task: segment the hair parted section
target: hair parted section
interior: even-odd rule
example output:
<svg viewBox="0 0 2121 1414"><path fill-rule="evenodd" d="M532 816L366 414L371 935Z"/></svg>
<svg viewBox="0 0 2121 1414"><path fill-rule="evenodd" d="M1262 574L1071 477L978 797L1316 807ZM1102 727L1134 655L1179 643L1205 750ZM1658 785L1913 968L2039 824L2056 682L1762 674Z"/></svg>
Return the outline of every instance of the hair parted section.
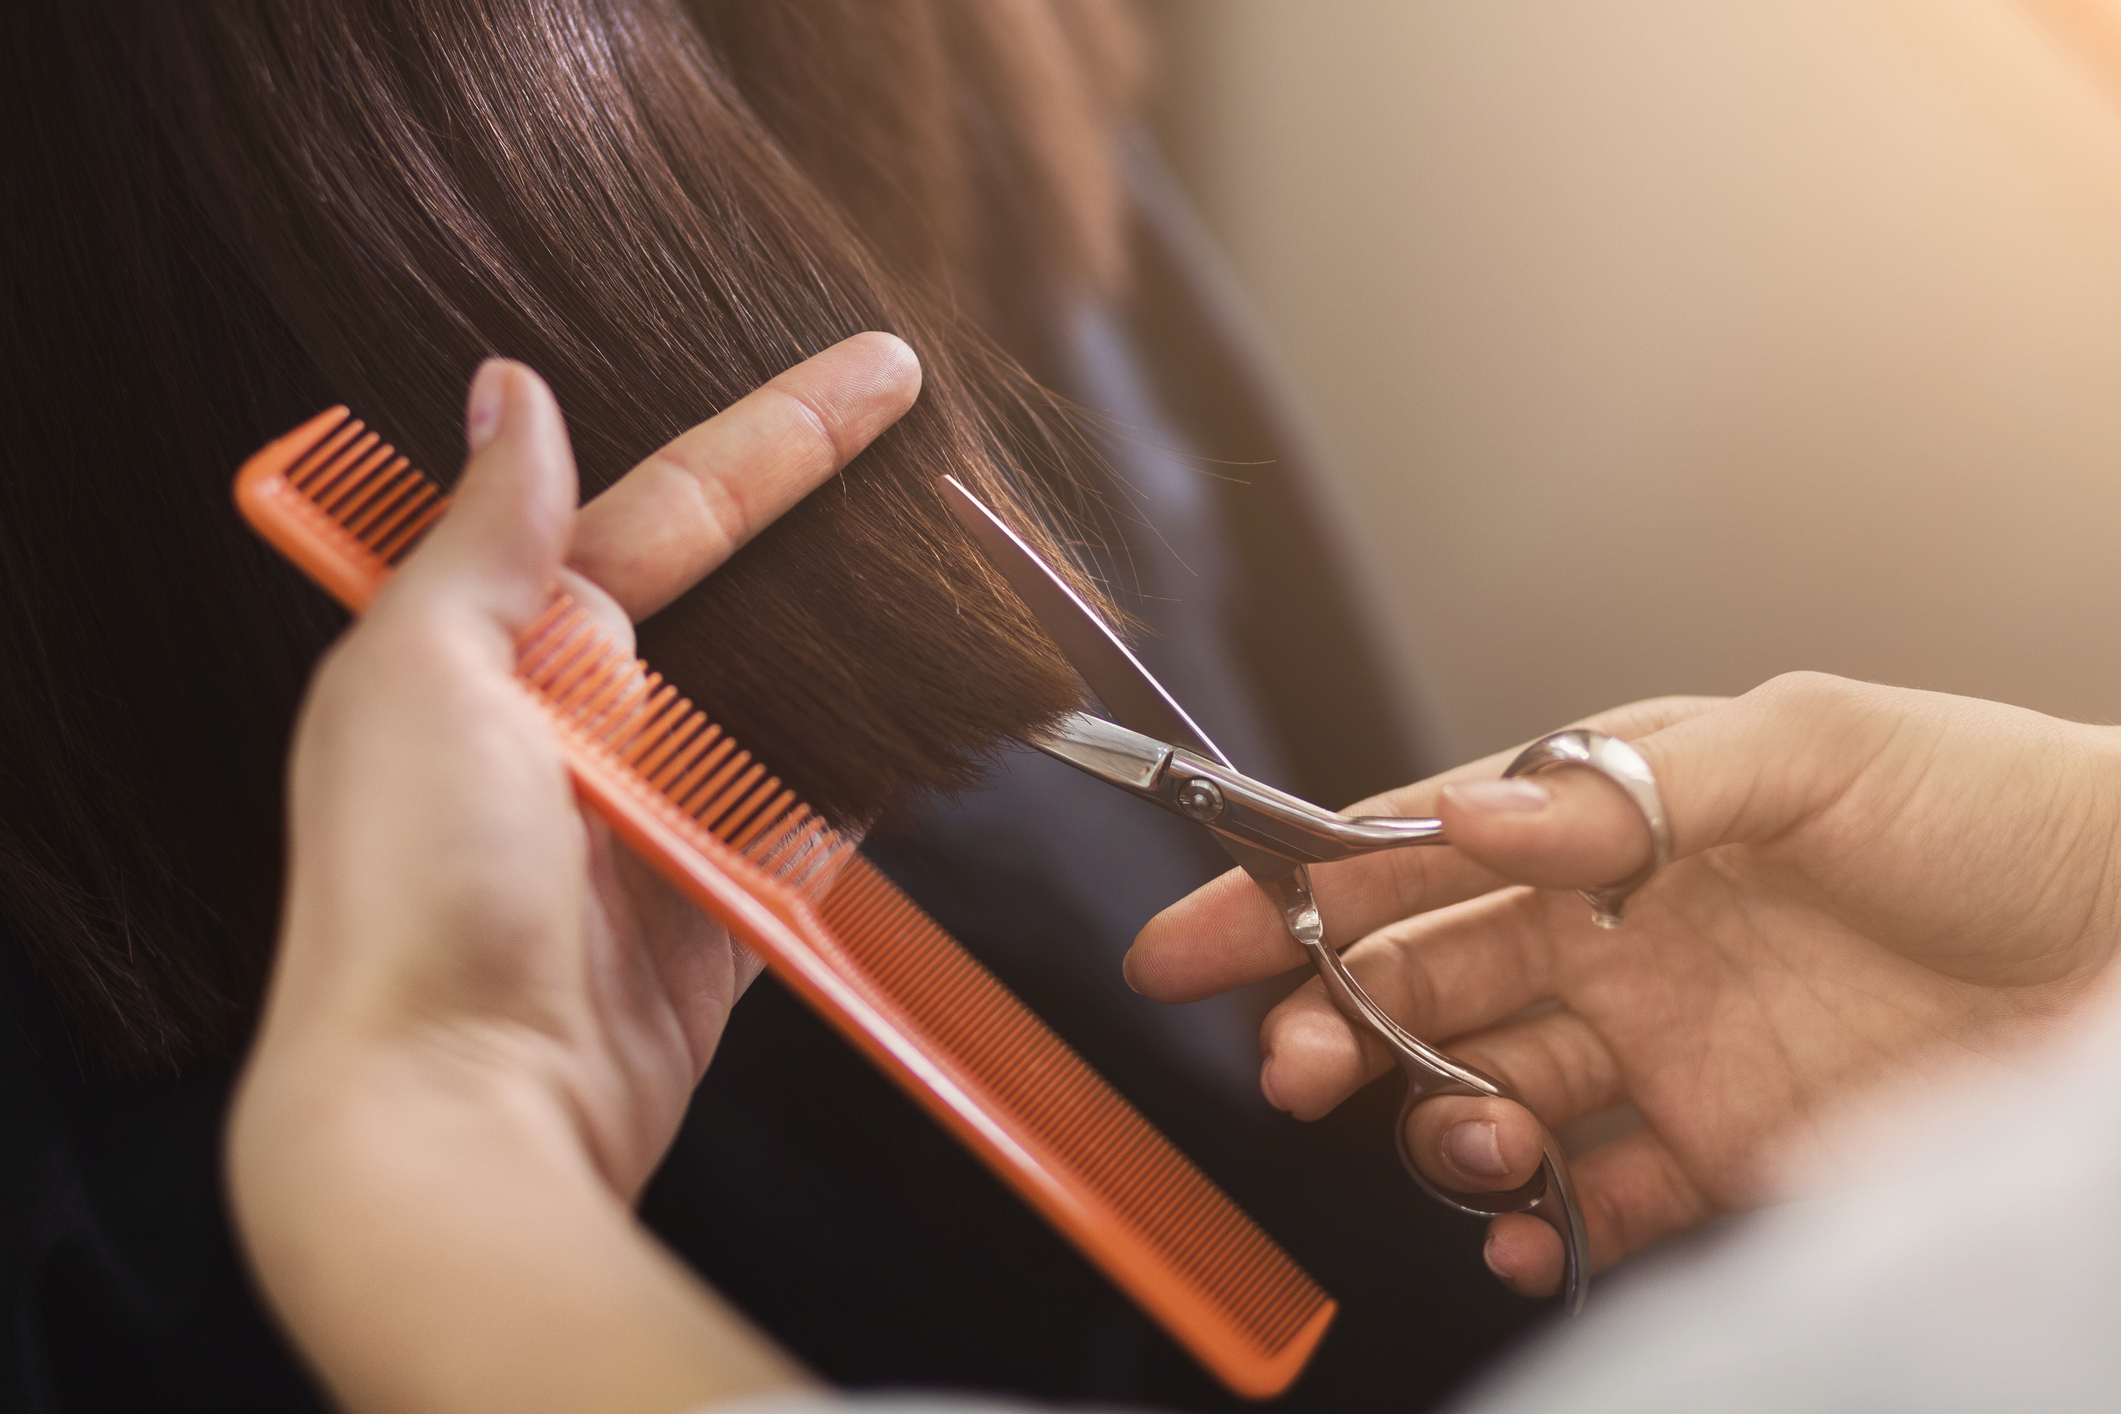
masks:
<svg viewBox="0 0 2121 1414"><path fill-rule="evenodd" d="M1029 375L1068 308L1120 279L1121 201L1110 148L1131 104L1136 47L1124 12L1104 0L194 0L179 5L23 5L8 16L9 204L0 543L0 911L55 989L86 1048L133 1070L165 1069L240 1043L269 958L280 870L280 769L302 681L341 619L247 536L227 506L227 476L250 449L329 402L359 407L421 467L459 465L463 386L480 358L502 353L539 369L566 411L587 498L669 439L804 357L864 328L898 333L923 360L921 401L850 468L641 629L641 652L830 821L857 824L920 792L967 787L1002 737L1074 706L1075 679L950 521L930 483L951 471L1064 559L1084 446Z"/></svg>

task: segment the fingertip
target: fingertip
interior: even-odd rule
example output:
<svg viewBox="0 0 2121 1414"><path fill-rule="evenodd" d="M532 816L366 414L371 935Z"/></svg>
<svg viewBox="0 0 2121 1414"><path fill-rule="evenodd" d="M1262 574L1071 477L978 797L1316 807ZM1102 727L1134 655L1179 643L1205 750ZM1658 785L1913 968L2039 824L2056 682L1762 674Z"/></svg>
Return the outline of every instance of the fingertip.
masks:
<svg viewBox="0 0 2121 1414"><path fill-rule="evenodd" d="M563 542L573 517L577 495L574 466L563 415L549 386L533 368L512 359L487 359L476 375L473 397L491 397L495 419L478 451L472 456L455 494L460 502L494 480L514 483L506 498L517 509L535 517L539 529Z"/></svg>
<svg viewBox="0 0 2121 1414"><path fill-rule="evenodd" d="M1535 1297L1551 1296L1560 1289L1565 1257L1559 1234L1545 1222L1528 1214L1514 1213L1499 1216L1491 1222L1483 1249L1483 1258L1491 1273L1518 1294Z"/></svg>
<svg viewBox="0 0 2121 1414"><path fill-rule="evenodd" d="M1506 1254L1499 1250L1494 1225L1491 1223L1483 1242L1483 1261L1493 1275L1507 1285L1512 1284L1514 1275L1509 1265Z"/></svg>
<svg viewBox="0 0 2121 1414"><path fill-rule="evenodd" d="M1543 1133L1537 1120L1520 1105L1507 1100L1470 1096L1439 1096L1415 1106L1406 1118L1405 1149L1429 1180L1444 1188L1464 1192L1504 1192L1530 1182L1543 1159Z"/></svg>
<svg viewBox="0 0 2121 1414"><path fill-rule="evenodd" d="M451 494L450 510L416 550L397 579L412 586L393 597L450 584L480 600L513 632L542 609L558 574L573 518L575 495L574 466L563 419L549 388L533 370L513 360L494 358L481 363L466 394L466 441L473 450Z"/></svg>
<svg viewBox="0 0 2121 1414"><path fill-rule="evenodd" d="M896 395L904 407L909 407L917 399L923 380L923 370L919 359L910 345L896 335L882 331L866 331L851 338L847 343L858 346L873 363L878 393Z"/></svg>
<svg viewBox="0 0 2121 1414"><path fill-rule="evenodd" d="M868 443L907 412L917 402L923 379L922 367L912 348L897 336L879 331L869 331L849 337L816 357L826 378L822 384L812 382L813 396L830 409L842 462L850 460Z"/></svg>
<svg viewBox="0 0 2121 1414"><path fill-rule="evenodd" d="M1144 990L1136 974L1137 965L1135 947L1131 945L1128 951L1123 957L1121 966L1122 976L1129 989L1138 994L1143 994Z"/></svg>
<svg viewBox="0 0 2121 1414"><path fill-rule="evenodd" d="M1169 1004L1195 1001L1287 971L1304 959L1275 908L1242 871L1230 871L1158 913L1139 930L1128 955L1125 972L1131 987L1143 995Z"/></svg>
<svg viewBox="0 0 2121 1414"><path fill-rule="evenodd" d="M917 400L923 379L918 358L904 341L886 332L866 331L843 340L774 377L764 386L790 396L807 410L824 436L828 456L799 463L807 472L797 494L803 494L853 460L875 439L906 413Z"/></svg>
<svg viewBox="0 0 2121 1414"><path fill-rule="evenodd" d="M523 362L493 355L482 361L474 373L466 396L466 442L473 458L504 434L518 435L547 413L557 414L557 401L542 376Z"/></svg>
<svg viewBox="0 0 2121 1414"><path fill-rule="evenodd" d="M1193 999L1173 985L1170 963L1175 950L1190 935L1186 917L1190 900L1182 900L1155 915L1140 929L1123 960L1122 971L1129 987L1137 993L1156 1000L1169 1002Z"/></svg>
<svg viewBox="0 0 2121 1414"><path fill-rule="evenodd" d="M495 357L490 357L481 362L475 373L467 394L465 423L468 455L475 456L491 442L501 423L509 361Z"/></svg>
<svg viewBox="0 0 2121 1414"><path fill-rule="evenodd" d="M1276 1070L1274 1054L1270 1051L1263 1058L1259 1079L1262 1095L1270 1106L1279 1111L1288 1112L1291 1107L1283 1101L1276 1087Z"/></svg>
<svg viewBox="0 0 2121 1414"><path fill-rule="evenodd" d="M1453 782L1445 785L1439 796L1449 801L1460 811L1472 816L1519 816L1536 814L1545 810L1552 802L1554 793L1547 782L1530 778L1488 778Z"/></svg>
<svg viewBox="0 0 2121 1414"><path fill-rule="evenodd" d="M1482 1119L1460 1121L1444 1131L1439 1146L1440 1153L1447 1166L1464 1176L1491 1179L1505 1176L1510 1169L1503 1155L1497 1122Z"/></svg>
<svg viewBox="0 0 2121 1414"><path fill-rule="evenodd" d="M1262 1026L1262 1087L1276 1107L1303 1121L1320 1119L1372 1078L1361 1043L1344 1019L1337 1015L1314 982L1271 1011Z"/></svg>

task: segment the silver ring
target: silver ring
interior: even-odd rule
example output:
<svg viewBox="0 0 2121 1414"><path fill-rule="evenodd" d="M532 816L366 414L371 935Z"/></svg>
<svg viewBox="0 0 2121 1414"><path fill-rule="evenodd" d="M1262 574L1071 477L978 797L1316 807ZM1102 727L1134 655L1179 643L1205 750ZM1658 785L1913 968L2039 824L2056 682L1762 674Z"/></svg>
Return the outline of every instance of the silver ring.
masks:
<svg viewBox="0 0 2121 1414"><path fill-rule="evenodd" d="M1505 778L1526 776L1563 766L1585 766L1617 784L1640 810L1651 832L1653 848L1650 862L1628 878L1602 888L1578 890L1592 906L1595 924L1606 929L1620 927L1627 901L1667 864L1671 849L1670 825L1656 780L1645 758L1628 741L1589 729L1569 729L1546 736L1526 747L1503 773Z"/></svg>

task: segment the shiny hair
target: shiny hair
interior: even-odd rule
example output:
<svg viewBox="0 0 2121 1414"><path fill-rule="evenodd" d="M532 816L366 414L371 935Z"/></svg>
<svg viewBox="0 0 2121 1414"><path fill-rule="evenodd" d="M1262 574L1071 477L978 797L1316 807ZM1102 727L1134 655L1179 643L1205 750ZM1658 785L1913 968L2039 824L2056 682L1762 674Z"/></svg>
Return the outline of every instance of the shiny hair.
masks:
<svg viewBox="0 0 2121 1414"><path fill-rule="evenodd" d="M347 402L434 475L455 473L463 384L482 356L505 353L544 373L567 414L587 497L676 434L802 358L864 328L899 333L923 359L920 403L841 476L641 629L642 652L812 804L843 823L873 818L913 792L966 787L999 738L1072 706L1076 682L942 513L931 479L952 470L1049 538L1081 508L1080 445L1034 378L1069 307L1120 278L1122 197L1111 148L1134 91L1134 31L1114 1L1053 0L187 0L180 5L33 0L8 14L6 345L0 380L7 457L0 500L0 912L55 990L81 1044L124 1071L163 1071L241 1044L270 958L281 867L281 767L306 671L344 617L252 540L229 511L228 479L242 455L325 404Z"/></svg>

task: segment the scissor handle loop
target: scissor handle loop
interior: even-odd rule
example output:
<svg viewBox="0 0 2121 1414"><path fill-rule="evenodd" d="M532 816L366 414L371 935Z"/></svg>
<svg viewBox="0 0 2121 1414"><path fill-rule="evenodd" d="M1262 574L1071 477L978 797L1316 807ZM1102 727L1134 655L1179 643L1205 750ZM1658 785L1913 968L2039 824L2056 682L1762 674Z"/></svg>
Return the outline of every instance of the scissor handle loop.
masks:
<svg viewBox="0 0 2121 1414"><path fill-rule="evenodd" d="M1446 1094L1498 1098L1524 1105L1507 1085L1477 1068L1442 1053L1403 1028L1367 992L1325 939L1306 876L1299 874L1282 885L1284 900L1299 903L1291 912L1292 932L1310 955L1332 1001L1350 1021L1370 1031L1392 1051L1406 1077L1407 1091L1395 1132L1395 1146L1405 1170L1425 1193L1450 1207L1482 1217L1523 1210L1552 1225L1564 1244L1565 1264L1561 1298L1570 1315L1580 1312L1589 1286L1587 1238L1581 1212L1574 1195L1567 1160L1551 1131L1540 1121L1542 1164L1532 1179L1517 1189L1498 1192L1463 1192L1439 1187L1424 1174L1407 1147L1407 1122L1417 1103Z"/></svg>
<svg viewBox="0 0 2121 1414"><path fill-rule="evenodd" d="M1601 732L1578 728L1553 733L1528 745L1503 773L1505 778L1526 776L1565 766L1580 766L1596 771L1621 788L1642 813L1652 836L1652 855L1642 868L1619 882L1578 892L1591 905L1597 926L1614 929L1621 924L1627 901L1665 866L1670 857L1672 842L1670 823L1654 774L1642 754L1627 741Z"/></svg>
<svg viewBox="0 0 2121 1414"><path fill-rule="evenodd" d="M1550 1128L1533 1116L1540 1129L1543 1156L1539 1170L1524 1184L1506 1191L1471 1192L1445 1188L1427 1177L1408 1147L1408 1123L1416 1106L1426 1100L1448 1095L1501 1098L1524 1105L1508 1087L1459 1061L1454 1064L1479 1076L1484 1086L1437 1076L1405 1057L1400 1058L1407 1080L1407 1092L1395 1130L1396 1147L1404 1169L1422 1190L1438 1202L1476 1216L1491 1217L1510 1212L1527 1212L1553 1226L1564 1247L1564 1272L1560 1295L1564 1309L1572 1316L1581 1311L1589 1286L1588 1242L1580 1205L1576 1202L1567 1159Z"/></svg>

